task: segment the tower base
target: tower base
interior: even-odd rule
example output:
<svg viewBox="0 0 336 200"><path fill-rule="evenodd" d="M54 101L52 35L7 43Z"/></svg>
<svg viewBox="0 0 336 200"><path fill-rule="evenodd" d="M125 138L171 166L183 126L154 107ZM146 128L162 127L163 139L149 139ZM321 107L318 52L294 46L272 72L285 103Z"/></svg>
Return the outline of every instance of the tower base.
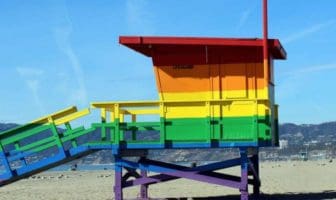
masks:
<svg viewBox="0 0 336 200"><path fill-rule="evenodd" d="M189 167L147 159L147 155L146 151L125 151L114 155L115 159L115 181L114 190L115 200L123 200L123 189L129 187L140 185L140 199L145 200L149 199L148 192L148 187L153 184L161 183L182 178L218 185L239 189L241 198L241 200L249 200L248 186L249 184L253 185L253 196L258 197L260 193L259 164L258 149L256 148L251 149L245 148L240 148L240 157L233 159L223 161L204 165L201 166ZM228 168L240 165L241 169L241 177L237 176L215 172L215 171ZM128 156L139 157L139 161L131 161L123 158L128 157ZM158 174L148 176L148 172L153 172Z"/></svg>

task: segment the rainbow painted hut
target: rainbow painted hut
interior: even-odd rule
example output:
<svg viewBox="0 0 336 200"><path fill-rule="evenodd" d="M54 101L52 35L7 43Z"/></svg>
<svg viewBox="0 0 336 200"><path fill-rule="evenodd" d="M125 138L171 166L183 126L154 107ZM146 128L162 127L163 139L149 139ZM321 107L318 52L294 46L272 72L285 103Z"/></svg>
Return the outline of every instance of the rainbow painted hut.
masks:
<svg viewBox="0 0 336 200"><path fill-rule="evenodd" d="M196 38L178 37L120 37L120 43L144 55L152 58L159 97L159 101L151 102L126 102L120 103L114 102L93 103L93 106L107 110L118 106L120 115L116 115L112 122L119 122L125 120L118 118L128 114L133 115L133 123L137 114L156 114L161 117L157 124L145 124L159 131L160 136L157 141L152 141L151 144L158 147L244 147L256 147L277 145L278 138L277 106L274 99L273 59L286 59L286 54L278 40L269 40L270 58L266 62L263 58L263 41L259 39ZM123 142L128 147L134 145L138 146L144 144L147 149L149 143L142 141L124 141L124 138L120 137L113 141L117 145ZM144 110L139 109L146 106L148 108ZM265 67L264 62L270 63Z"/></svg>

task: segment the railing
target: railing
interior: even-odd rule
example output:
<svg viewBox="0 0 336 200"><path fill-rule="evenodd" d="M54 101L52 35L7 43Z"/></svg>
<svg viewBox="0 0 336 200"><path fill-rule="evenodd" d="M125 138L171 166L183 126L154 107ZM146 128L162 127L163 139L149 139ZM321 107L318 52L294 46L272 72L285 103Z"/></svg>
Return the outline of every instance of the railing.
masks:
<svg viewBox="0 0 336 200"><path fill-rule="evenodd" d="M106 122L108 112L110 114L110 118L109 122L113 122L115 118L116 119L120 119L120 122L123 122L125 115L131 115L133 120L131 121L136 121L137 115L147 115L160 114L161 116L165 116L167 106L172 105L178 105L178 104L187 106L191 104L199 103L203 103L205 106L209 106L209 117L212 115L210 108L210 106L219 105L227 105L233 102L247 102L255 104L255 114L258 115L257 110L258 102L269 102L269 99L228 99L222 100L217 100L192 100L170 101L140 101L134 102L136 101L114 102L95 102L91 103L91 108L97 108L101 110L101 121Z"/></svg>
<svg viewBox="0 0 336 200"><path fill-rule="evenodd" d="M269 104L269 99L220 99L216 100L193 100L171 101L140 101L136 102L132 101L128 102L95 102L91 104L91 107L100 109L102 133L106 134L106 126L110 128L111 135L110 139L112 143L119 143L120 141L124 141L124 135L122 131L132 130L132 142L136 142L136 130L146 130L150 127L155 130L159 130L160 137L159 141L152 141L162 144L165 142L166 135L165 132L166 128L165 119L167 112L167 108L177 106L185 106L196 105L205 108L207 113L205 114L211 119L214 115L214 110L215 106L223 106L230 105L234 102L239 102L254 105L254 111L253 116L258 116L258 104L263 103ZM138 120L140 115L146 115L148 116L153 115L160 116L160 119L152 122L145 122ZM212 125L210 120L208 124L210 130ZM128 121L125 122L126 116L130 116ZM257 126L255 126L256 131L257 133ZM209 140L212 138L209 135Z"/></svg>
<svg viewBox="0 0 336 200"><path fill-rule="evenodd" d="M86 129L82 126L74 129L71 126L70 122L74 120L89 114L90 112L88 108L77 112L77 107L70 107L60 111L35 120L25 125L17 127L7 131L0 133L0 160L5 168L7 176L19 175L46 165L56 160L54 160L49 163L44 161L46 154L40 156L40 153L50 150L49 155L51 157L59 156L57 158L61 159L66 157L66 151L78 147L76 139L94 130L92 129ZM65 130L60 128L61 124L65 126ZM65 142L71 142L66 148ZM57 151L49 149L53 148L57 148Z"/></svg>

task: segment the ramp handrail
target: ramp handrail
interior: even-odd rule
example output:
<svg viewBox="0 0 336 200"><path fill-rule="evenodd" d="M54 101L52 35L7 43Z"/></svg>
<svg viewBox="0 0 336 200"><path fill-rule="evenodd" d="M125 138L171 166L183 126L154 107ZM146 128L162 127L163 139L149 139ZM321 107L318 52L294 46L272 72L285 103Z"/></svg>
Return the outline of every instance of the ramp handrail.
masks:
<svg viewBox="0 0 336 200"><path fill-rule="evenodd" d="M67 157L65 151L77 148L77 143L75 139L94 130L91 128L87 130L83 127L72 129L70 122L74 120L89 114L91 110L85 109L78 111L74 105L63 110L51 114L35 120L25 125L20 126L0 133L0 163L4 166L6 171L5 175L0 173L0 182L1 184L1 179L4 180L36 170L41 167L44 167ZM40 159L38 154L53 147L59 148L57 152L51 151L50 158L48 161L47 157ZM64 143L71 140L71 147L65 150ZM62 131L57 127L64 124L66 129Z"/></svg>

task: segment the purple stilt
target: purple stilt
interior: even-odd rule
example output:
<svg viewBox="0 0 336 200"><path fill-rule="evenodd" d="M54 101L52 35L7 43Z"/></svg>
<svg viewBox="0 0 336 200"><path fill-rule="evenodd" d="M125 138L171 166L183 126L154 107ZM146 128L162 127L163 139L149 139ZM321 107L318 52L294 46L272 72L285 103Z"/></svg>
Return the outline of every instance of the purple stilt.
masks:
<svg viewBox="0 0 336 200"><path fill-rule="evenodd" d="M148 198L148 184L141 184L140 189L140 196L142 200L147 200ZM141 177L143 178L147 178L147 171L145 170L141 170Z"/></svg>
<svg viewBox="0 0 336 200"><path fill-rule="evenodd" d="M148 198L148 186L150 185L143 183L145 184L141 184L140 187L140 198L143 200L147 200ZM144 179L148 178L147 175L147 170L143 169L140 169L140 174L142 179ZM142 156L141 155L140 160L146 159L146 156Z"/></svg>
<svg viewBox="0 0 336 200"><path fill-rule="evenodd" d="M115 179L114 192L115 200L123 200L122 183L122 166L120 162L120 158L116 156L115 157Z"/></svg>
<svg viewBox="0 0 336 200"><path fill-rule="evenodd" d="M241 200L248 200L248 159L247 150L246 148L242 148L240 149L241 163L241 181L240 186Z"/></svg>

